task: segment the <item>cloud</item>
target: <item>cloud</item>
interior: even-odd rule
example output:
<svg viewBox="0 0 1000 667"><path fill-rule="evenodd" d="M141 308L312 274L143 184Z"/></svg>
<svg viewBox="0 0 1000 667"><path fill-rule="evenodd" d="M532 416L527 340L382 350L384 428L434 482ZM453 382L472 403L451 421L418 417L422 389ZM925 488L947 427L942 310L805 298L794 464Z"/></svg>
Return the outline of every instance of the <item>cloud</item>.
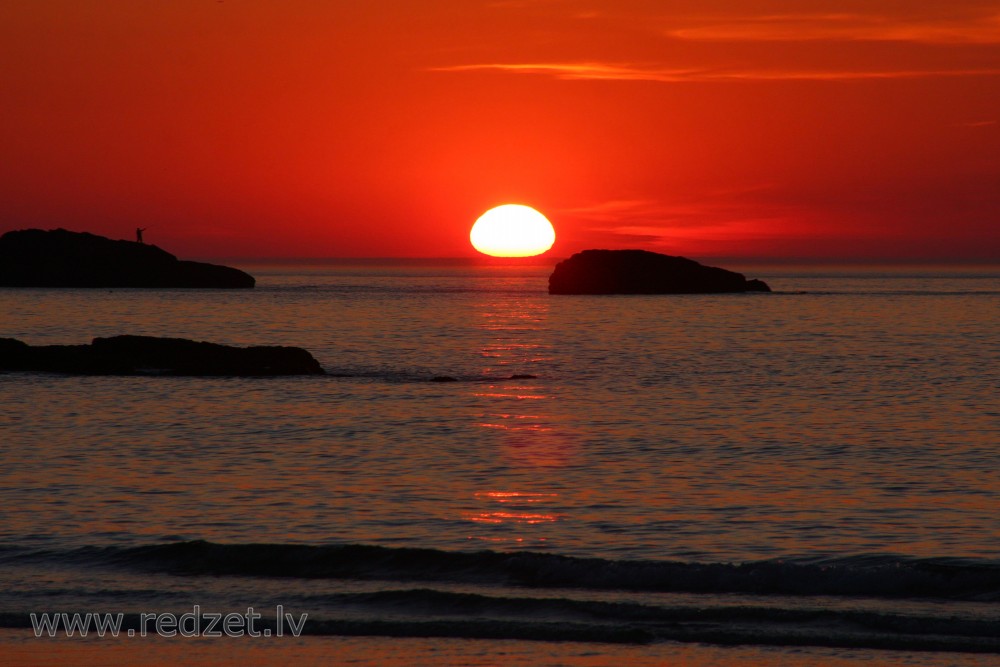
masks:
<svg viewBox="0 0 1000 667"><path fill-rule="evenodd" d="M668 202L649 199L626 199L597 202L586 206L564 209L560 213L589 223L591 231L646 240L661 241L667 239L709 237L730 233L741 237L771 235L770 230L792 220L800 220L805 212L793 206L772 203L758 196L769 188L765 186L725 192L715 192L703 199L689 202L673 201Z"/></svg>
<svg viewBox="0 0 1000 667"><path fill-rule="evenodd" d="M670 29L664 34L675 39L703 41L862 41L913 42L931 44L1000 44L1000 14L969 17L963 19L911 20L888 16L863 14L780 14L776 15L747 16L732 20L703 19L700 24Z"/></svg>
<svg viewBox="0 0 1000 667"><path fill-rule="evenodd" d="M701 226L707 218L715 222L721 216L728 217L732 209L736 210L738 206L717 201L711 203L701 202L666 202L649 199L622 199L599 202L585 206L566 209L558 212L591 223L594 230L609 231L627 234L654 236L662 232L662 226L667 225L675 229Z"/></svg>
<svg viewBox="0 0 1000 667"><path fill-rule="evenodd" d="M430 68L430 71L452 72L497 71L520 74L546 75L562 80L639 81L672 83L697 82L753 81L835 81L991 76L1000 76L1000 68L866 70L808 70L749 68L744 69L694 68L668 68L630 64L589 62L583 63L492 63L460 65Z"/></svg>
<svg viewBox="0 0 1000 667"><path fill-rule="evenodd" d="M692 69L643 69L628 65L597 63L495 63L462 65L431 68L431 71L448 72L463 72L493 70L524 74L543 74L566 80L636 80L677 81L688 80L700 71Z"/></svg>
<svg viewBox="0 0 1000 667"><path fill-rule="evenodd" d="M735 189L719 189L706 192L694 199L610 199L558 211L561 219L572 219L577 233L577 243L594 247L642 246L679 254L745 254L749 248L774 248L776 244L792 244L801 249L831 242L842 243L846 237L874 241L906 235L906 229L894 231L881 224L847 224L858 219L856 210L835 210L817 201L789 201L787 188L775 183L762 183ZM861 216L866 221L872 216Z"/></svg>
<svg viewBox="0 0 1000 667"><path fill-rule="evenodd" d="M683 66L668 61L640 60L627 56L619 58L607 55L590 60L550 59L522 62L500 59L431 68L441 72L493 71L527 75L545 76L567 81L638 81L666 83L760 81L849 81L1000 76L1000 62L994 57L975 63L943 60L950 51L932 47L928 52L933 59L922 58L919 65L904 66L900 60L872 59L871 54L852 61L859 64L823 66L811 63L808 58L796 58L783 49L786 64L756 64L745 59L729 62L699 63L688 60ZM949 18L914 18L872 13L792 13L717 17L701 16L647 16L639 33L631 32L633 38L651 37L661 45L664 38L688 42L770 42L803 43L819 41L853 43L871 42L914 43L926 45L1000 45L1000 13L963 16L956 12ZM828 53L843 57L846 50L832 47ZM815 57L817 50L811 49L805 56ZM672 26L666 30L661 29L666 21ZM610 31L616 23L607 26Z"/></svg>
<svg viewBox="0 0 1000 667"><path fill-rule="evenodd" d="M676 210L672 208L667 208L661 203L655 200L645 199L622 199L618 200L609 200L580 207L565 209L559 212L573 215L580 218L595 221L620 221L624 219L633 220L639 218L662 218L664 214Z"/></svg>

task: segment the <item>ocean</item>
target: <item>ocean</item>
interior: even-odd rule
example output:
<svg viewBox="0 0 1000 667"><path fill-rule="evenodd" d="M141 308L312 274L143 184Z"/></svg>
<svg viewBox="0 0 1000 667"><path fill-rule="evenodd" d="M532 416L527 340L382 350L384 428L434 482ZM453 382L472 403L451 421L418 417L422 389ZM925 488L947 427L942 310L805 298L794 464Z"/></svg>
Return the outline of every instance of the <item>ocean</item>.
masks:
<svg viewBox="0 0 1000 667"><path fill-rule="evenodd" d="M189 338L238 345L298 345L313 352L328 376L278 378L82 377L35 373L0 373L0 653L16 664L241 664L256 663L399 665L989 665L1000 660L1000 273L995 267L732 267L770 283L774 293L662 296L548 296L550 265L388 261L243 266L259 279L256 290L0 289L0 335L35 344L79 343L121 333ZM146 630L138 615L244 614L259 610L258 637L123 636ZM120 637L38 632L39 615L123 614Z"/></svg>

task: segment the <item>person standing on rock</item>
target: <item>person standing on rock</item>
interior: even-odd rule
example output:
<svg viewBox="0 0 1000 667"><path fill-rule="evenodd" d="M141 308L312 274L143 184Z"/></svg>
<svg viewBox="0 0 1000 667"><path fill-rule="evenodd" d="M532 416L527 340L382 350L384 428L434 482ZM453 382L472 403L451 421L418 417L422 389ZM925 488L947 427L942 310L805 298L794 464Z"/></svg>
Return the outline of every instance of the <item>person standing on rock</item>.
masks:
<svg viewBox="0 0 1000 667"><path fill-rule="evenodd" d="M145 230L145 228L141 228L137 227L136 230L136 239L138 243L142 244L144 243L143 238L143 233Z"/></svg>

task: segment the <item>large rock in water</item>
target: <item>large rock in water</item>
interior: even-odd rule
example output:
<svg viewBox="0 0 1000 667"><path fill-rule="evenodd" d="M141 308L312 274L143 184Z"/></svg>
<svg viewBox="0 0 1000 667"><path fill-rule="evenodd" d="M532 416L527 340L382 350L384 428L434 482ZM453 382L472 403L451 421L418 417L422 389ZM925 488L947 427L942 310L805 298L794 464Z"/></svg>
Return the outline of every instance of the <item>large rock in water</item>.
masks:
<svg viewBox="0 0 1000 667"><path fill-rule="evenodd" d="M184 339L123 335L106 338L95 338L90 345L65 345L31 346L17 339L0 338L0 370L17 371L38 371L94 375L170 375L193 376L243 376L320 375L326 373L308 351L298 347L266 346L242 348Z"/></svg>
<svg viewBox="0 0 1000 667"><path fill-rule="evenodd" d="M61 229L51 230L30 229L9 232L0 237L0 286L9 287L146 288L253 288L256 280L247 273L231 267L191 261L182 261L157 246L122 240L114 240L88 233L78 233Z"/></svg>
<svg viewBox="0 0 1000 667"><path fill-rule="evenodd" d="M770 288L761 280L748 280L740 273L703 265L693 260L641 250L584 250L557 264L549 279L549 294L698 294L758 291L770 292Z"/></svg>

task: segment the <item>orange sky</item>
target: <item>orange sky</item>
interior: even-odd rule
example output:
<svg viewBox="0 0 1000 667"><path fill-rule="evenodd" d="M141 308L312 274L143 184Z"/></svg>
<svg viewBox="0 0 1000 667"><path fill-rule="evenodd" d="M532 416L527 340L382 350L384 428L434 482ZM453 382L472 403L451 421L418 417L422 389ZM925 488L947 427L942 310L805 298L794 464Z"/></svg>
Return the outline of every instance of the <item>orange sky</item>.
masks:
<svg viewBox="0 0 1000 667"><path fill-rule="evenodd" d="M376 0L372 2L207 0L5 0L0 9L0 229L64 227L129 238L137 224L148 228L146 239L178 254L197 257L471 256L468 230L483 210L500 203L530 203L551 218L559 235L551 253L561 257L587 247L639 247L688 256L976 260L1000 258L1000 1L628 0L581 2L554 0Z"/></svg>

